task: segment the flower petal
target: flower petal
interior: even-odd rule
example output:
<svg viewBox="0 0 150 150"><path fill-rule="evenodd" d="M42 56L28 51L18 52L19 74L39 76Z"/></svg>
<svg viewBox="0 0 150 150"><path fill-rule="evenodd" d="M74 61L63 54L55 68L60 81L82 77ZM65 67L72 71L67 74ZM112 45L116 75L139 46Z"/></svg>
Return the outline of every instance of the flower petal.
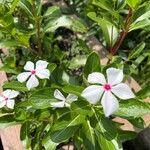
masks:
<svg viewBox="0 0 150 150"><path fill-rule="evenodd" d="M11 93L11 90L9 89L4 91L3 90L2 95L8 98L10 93Z"/></svg>
<svg viewBox="0 0 150 150"><path fill-rule="evenodd" d="M116 111L118 110L119 106L118 100L116 99L114 95L110 92L105 92L102 98L101 103L102 104L105 116L108 117Z"/></svg>
<svg viewBox="0 0 150 150"><path fill-rule="evenodd" d="M36 75L32 75L27 82L26 87L27 85L28 90L29 90L38 86L39 85L39 81L38 80L35 76Z"/></svg>
<svg viewBox="0 0 150 150"><path fill-rule="evenodd" d="M88 82L92 84L98 83L99 84L105 84L106 82L105 78L103 74L98 72L95 72L88 75Z"/></svg>
<svg viewBox="0 0 150 150"><path fill-rule="evenodd" d="M85 98L88 102L92 104L96 104L100 99L102 94L104 91L102 87L97 85L92 85L90 86L85 89L84 90L81 94L81 96Z"/></svg>
<svg viewBox="0 0 150 150"><path fill-rule="evenodd" d="M17 76L17 80L22 83L26 81L31 74L31 72L24 72L22 73Z"/></svg>
<svg viewBox="0 0 150 150"><path fill-rule="evenodd" d="M63 102L55 102L51 103L52 107L56 108L60 108L64 107L65 101L61 101Z"/></svg>
<svg viewBox="0 0 150 150"><path fill-rule="evenodd" d="M47 61L40 60L36 62L36 69L45 69L47 67L48 63Z"/></svg>
<svg viewBox="0 0 150 150"><path fill-rule="evenodd" d="M45 79L45 78L49 79L50 75L50 71L47 69L40 69L42 70L37 69L36 71L36 75L41 79Z"/></svg>
<svg viewBox="0 0 150 150"><path fill-rule="evenodd" d="M17 97L19 94L19 92L14 90L11 90L8 96L9 99Z"/></svg>
<svg viewBox="0 0 150 150"><path fill-rule="evenodd" d="M69 103L74 102L72 101L77 101L78 98L79 97L73 94L68 94L68 96L66 98L66 102Z"/></svg>
<svg viewBox="0 0 150 150"><path fill-rule="evenodd" d="M13 99L9 99L6 104L7 107L11 109L13 109L15 104L15 101Z"/></svg>
<svg viewBox="0 0 150 150"><path fill-rule="evenodd" d="M26 63L24 67L24 70L31 71L35 69L34 67L34 63L30 61L26 62Z"/></svg>
<svg viewBox="0 0 150 150"><path fill-rule="evenodd" d="M66 99L61 92L57 89L54 91L54 97L59 100L65 101Z"/></svg>
<svg viewBox="0 0 150 150"><path fill-rule="evenodd" d="M6 103L3 97L0 97L0 108L4 107Z"/></svg>
<svg viewBox="0 0 150 150"><path fill-rule="evenodd" d="M1 96L0 97L0 102L5 100L5 98Z"/></svg>
<svg viewBox="0 0 150 150"><path fill-rule="evenodd" d="M134 94L128 85L123 83L121 83L117 85L112 87L112 91L115 95L121 99L128 99L133 98L136 96Z"/></svg>
<svg viewBox="0 0 150 150"><path fill-rule="evenodd" d="M123 71L120 69L113 68L109 68L109 70L108 68L106 72L107 74L108 83L112 85L115 85L119 83L123 80Z"/></svg>

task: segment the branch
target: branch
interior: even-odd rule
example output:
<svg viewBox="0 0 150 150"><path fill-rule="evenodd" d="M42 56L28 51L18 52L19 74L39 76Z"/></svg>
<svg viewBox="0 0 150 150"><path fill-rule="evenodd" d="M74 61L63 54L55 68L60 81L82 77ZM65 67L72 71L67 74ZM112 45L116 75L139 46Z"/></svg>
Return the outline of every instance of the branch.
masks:
<svg viewBox="0 0 150 150"><path fill-rule="evenodd" d="M125 25L121 32L119 37L114 46L110 49L110 53L113 55L115 55L123 42L129 30L132 18L133 14L132 10L133 9L129 8L129 12L127 17L126 20Z"/></svg>

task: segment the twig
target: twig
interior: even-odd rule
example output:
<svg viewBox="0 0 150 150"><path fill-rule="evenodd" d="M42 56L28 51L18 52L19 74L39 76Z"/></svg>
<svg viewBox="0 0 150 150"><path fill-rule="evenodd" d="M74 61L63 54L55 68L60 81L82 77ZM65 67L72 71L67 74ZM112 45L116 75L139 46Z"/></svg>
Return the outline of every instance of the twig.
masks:
<svg viewBox="0 0 150 150"><path fill-rule="evenodd" d="M132 10L133 9L129 8L129 12L127 17L126 20L125 25L123 30L122 28L122 32L121 32L119 37L117 41L114 46L110 49L110 53L113 55L115 55L118 50L120 47L127 34L128 33L132 18L133 14Z"/></svg>

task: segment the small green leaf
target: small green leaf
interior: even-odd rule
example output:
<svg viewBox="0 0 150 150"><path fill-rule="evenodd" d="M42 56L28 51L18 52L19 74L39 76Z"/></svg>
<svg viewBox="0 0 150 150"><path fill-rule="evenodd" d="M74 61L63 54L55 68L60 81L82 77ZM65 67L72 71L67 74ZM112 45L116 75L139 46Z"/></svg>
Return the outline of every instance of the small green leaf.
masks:
<svg viewBox="0 0 150 150"><path fill-rule="evenodd" d="M19 2L19 6L23 9L28 16L28 17L33 18L34 18L34 16L31 11L32 9L32 7L30 3L26 0L20 0Z"/></svg>
<svg viewBox="0 0 150 150"><path fill-rule="evenodd" d="M71 19L69 17L65 16L60 16L62 17L57 17L50 19L48 23L46 24L44 28L44 32L54 32L57 28L61 27L65 27L70 28L71 24Z"/></svg>
<svg viewBox="0 0 150 150"><path fill-rule="evenodd" d="M61 9L57 6L51 6L51 8L50 6L44 14L43 17L47 17L53 14L55 11L59 11Z"/></svg>
<svg viewBox="0 0 150 150"><path fill-rule="evenodd" d="M43 139L42 144L46 150L56 150L56 148L58 144L58 143L53 142L49 136L48 137Z"/></svg>
<svg viewBox="0 0 150 150"><path fill-rule="evenodd" d="M135 30L139 29L143 29L145 27L150 25L150 20L149 19L145 19L136 23L131 24L129 31L129 32Z"/></svg>
<svg viewBox="0 0 150 150"><path fill-rule="evenodd" d="M142 43L138 44L131 52L129 55L128 59L130 59L137 58L141 52L142 52L145 47L145 43L143 41Z"/></svg>
<svg viewBox="0 0 150 150"><path fill-rule="evenodd" d="M101 0L103 1L99 0L93 0L92 4L93 4L109 12L109 13L117 18L118 18L119 15L118 14L113 8L113 4L114 5L112 1L110 0Z"/></svg>
<svg viewBox="0 0 150 150"><path fill-rule="evenodd" d="M68 65L69 69L74 69L82 67L86 64L87 56L77 56L75 57L71 60L69 62L69 67Z"/></svg>
<svg viewBox="0 0 150 150"><path fill-rule="evenodd" d="M126 0L126 2L131 8L135 8L143 1L141 0Z"/></svg>
<svg viewBox="0 0 150 150"><path fill-rule="evenodd" d="M137 134L136 132L131 131L127 131L119 130L118 132L118 136L119 140L123 142L126 141L131 140L136 138Z"/></svg>
<svg viewBox="0 0 150 150"><path fill-rule="evenodd" d="M91 107L87 101L79 100L78 98L78 100L72 103L71 104L71 109L73 113L74 111L74 113L88 116L92 116L93 112L92 114Z"/></svg>
<svg viewBox="0 0 150 150"><path fill-rule="evenodd" d="M84 88L80 86L70 85L68 85L64 87L63 88L62 90L67 93L70 94L68 93L74 94L78 96L80 96L82 91L84 90Z"/></svg>
<svg viewBox="0 0 150 150"><path fill-rule="evenodd" d="M31 144L31 140L30 129L30 122L28 121L24 123L21 128L20 134L20 138L24 148L27 149L29 149Z"/></svg>
<svg viewBox="0 0 150 150"><path fill-rule="evenodd" d="M0 118L0 128L4 128L14 125L19 124L19 122L16 122L14 116L12 115L5 115L1 117Z"/></svg>
<svg viewBox="0 0 150 150"><path fill-rule="evenodd" d="M145 125L145 124L144 120L140 117L138 118L129 119L128 121L131 122L133 126L139 128L144 129Z"/></svg>
<svg viewBox="0 0 150 150"><path fill-rule="evenodd" d="M146 86L146 87L142 89L138 92L137 91L136 96L144 100L145 99L149 97L150 97L150 86Z"/></svg>
<svg viewBox="0 0 150 150"><path fill-rule="evenodd" d="M20 46L20 43L18 41L14 40L3 40L5 41L0 41L0 48L9 47L16 47Z"/></svg>
<svg viewBox="0 0 150 150"><path fill-rule="evenodd" d="M101 71L100 59L98 55L98 53L97 55L95 52L91 53L87 59L84 69L84 74L86 78L90 73L94 72L98 72Z"/></svg>
<svg viewBox="0 0 150 150"><path fill-rule="evenodd" d="M4 84L3 88L6 89L12 89L18 91L24 92L28 91L28 90L25 85L25 84L15 81L10 81L12 82L8 82Z"/></svg>

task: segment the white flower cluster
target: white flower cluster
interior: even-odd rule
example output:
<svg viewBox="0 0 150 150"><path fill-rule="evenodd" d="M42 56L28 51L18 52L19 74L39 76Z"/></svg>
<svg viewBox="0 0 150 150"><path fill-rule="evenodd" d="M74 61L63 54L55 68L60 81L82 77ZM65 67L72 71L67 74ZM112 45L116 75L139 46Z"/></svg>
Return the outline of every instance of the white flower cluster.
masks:
<svg viewBox="0 0 150 150"><path fill-rule="evenodd" d="M101 104L102 104L105 116L108 117L116 111L117 111L119 107L119 103L116 97L117 97L124 100L134 98L135 96L129 86L123 83L121 83L123 79L123 71L119 69L114 68L110 68L106 70L107 80L102 73L96 72L89 74L88 79L87 79L90 84L95 84L89 86L85 89L83 91L81 94L82 97L86 99L89 103L93 104L97 104L97 102L101 100ZM50 75L50 71L47 69L48 63L48 62L42 60L38 60L34 66L34 62L28 61L25 65L23 70L27 71L22 73L17 76L18 81L22 83L26 81L27 81L26 86L29 91L33 88L37 87L39 84L38 78L43 79L49 79ZM77 100L78 98L79 97L73 94L68 94L67 98L66 96L65 98L62 93L57 89L54 92L54 97L59 100L61 101L57 102L53 102L52 101L51 106L55 108L69 107L72 102ZM5 105L9 108L13 109L15 103L14 98L18 96L19 92L12 90L7 90L3 92L2 92L0 96L0 108L4 107Z"/></svg>

